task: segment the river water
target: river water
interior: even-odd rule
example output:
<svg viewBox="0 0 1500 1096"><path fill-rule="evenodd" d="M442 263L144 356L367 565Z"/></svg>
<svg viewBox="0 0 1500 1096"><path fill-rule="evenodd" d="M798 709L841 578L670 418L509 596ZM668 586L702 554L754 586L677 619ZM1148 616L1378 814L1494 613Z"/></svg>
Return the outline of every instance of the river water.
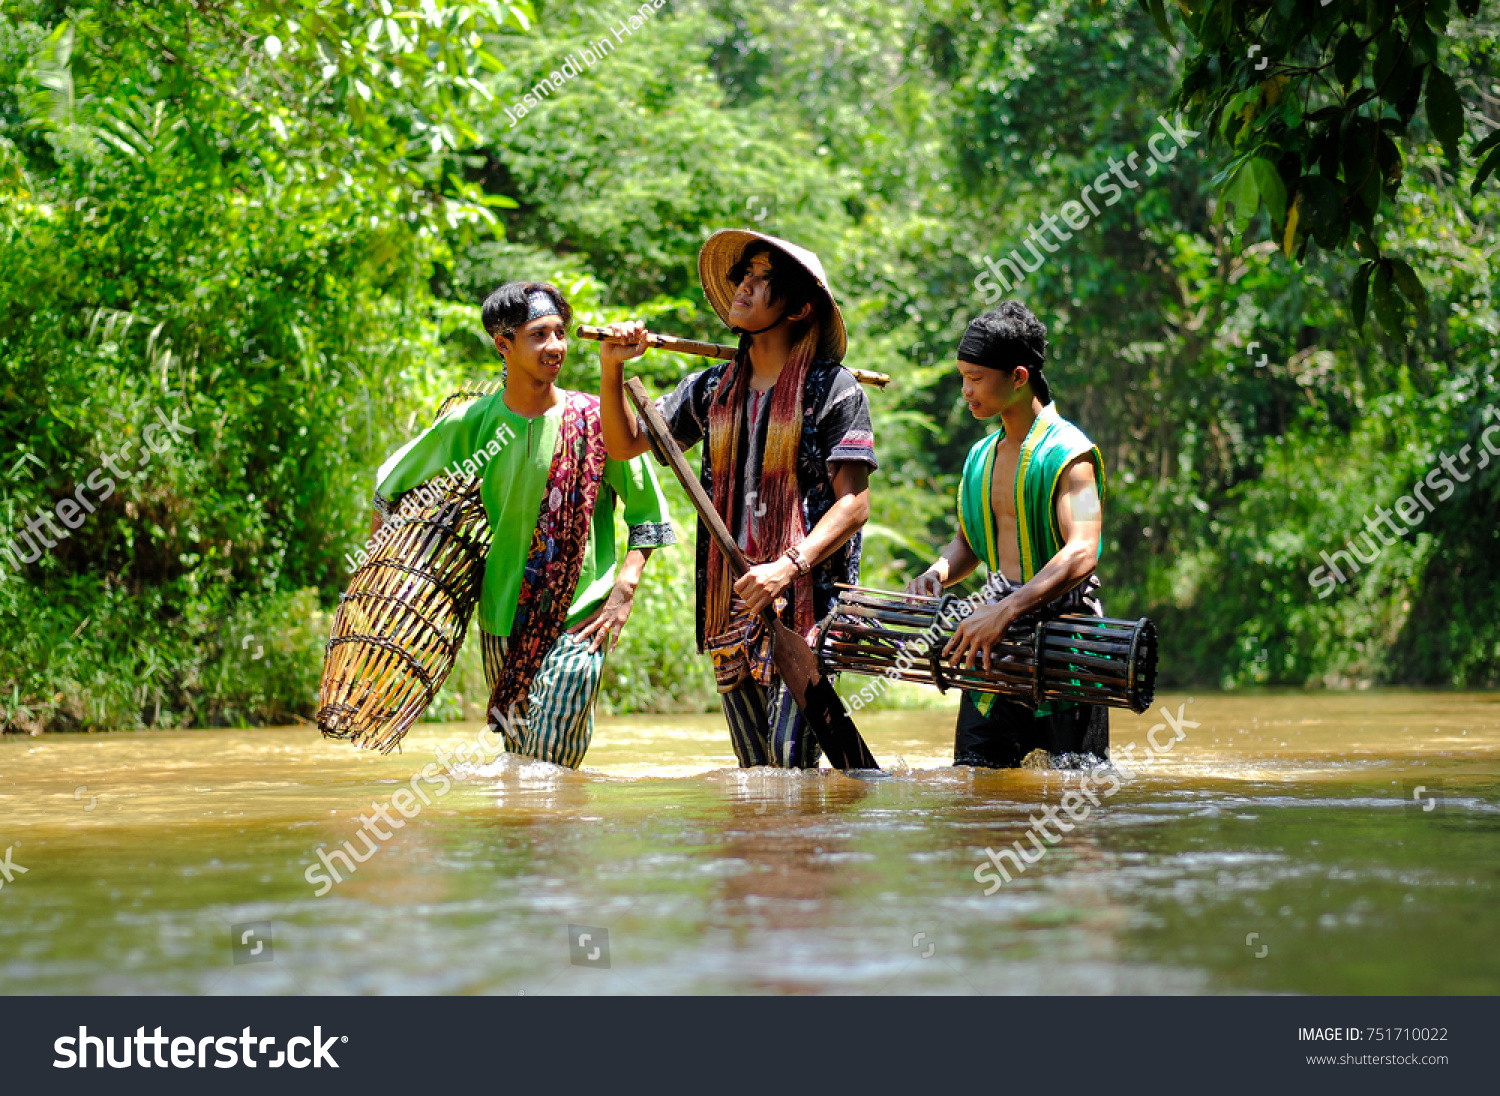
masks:
<svg viewBox="0 0 1500 1096"><path fill-rule="evenodd" d="M474 741L477 725L420 726L387 758L321 739L311 727L10 738L0 743L0 851L11 875L0 890L0 989L8 993L342 994L347 993L625 994L638 993L1500 993L1500 694L1377 692L1163 696L1181 739L1158 711L1111 714L1117 759L1135 742L1134 759L1113 788L1099 780L1089 805L1078 774L1039 769L998 772L951 768L951 710L861 713L861 725L889 778L734 769L723 722L712 716L601 719L583 772L509 759L456 769L447 785L417 776L439 747ZM318 854L348 843L365 859L320 897L305 875ZM987 896L974 871L1016 840L1035 861ZM1074 791L1069 833L1053 824L1033 843L1031 817ZM362 810L386 838L357 839ZM399 830L370 813L390 802Z"/></svg>

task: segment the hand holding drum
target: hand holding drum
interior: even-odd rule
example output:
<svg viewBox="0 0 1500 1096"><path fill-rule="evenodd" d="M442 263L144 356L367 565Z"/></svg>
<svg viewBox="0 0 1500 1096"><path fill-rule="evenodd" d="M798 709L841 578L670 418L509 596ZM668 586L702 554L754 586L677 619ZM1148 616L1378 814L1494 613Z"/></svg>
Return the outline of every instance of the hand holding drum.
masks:
<svg viewBox="0 0 1500 1096"><path fill-rule="evenodd" d="M819 629L816 651L827 672L847 672L1000 695L1035 708L1047 701L1082 702L1143 712L1152 702L1157 660L1156 630L1149 618L1127 621L1071 612L1022 618L994 646L990 666L952 666L942 654L957 629L962 602L951 597L929 598L909 590L897 593L844 585L835 608Z"/></svg>

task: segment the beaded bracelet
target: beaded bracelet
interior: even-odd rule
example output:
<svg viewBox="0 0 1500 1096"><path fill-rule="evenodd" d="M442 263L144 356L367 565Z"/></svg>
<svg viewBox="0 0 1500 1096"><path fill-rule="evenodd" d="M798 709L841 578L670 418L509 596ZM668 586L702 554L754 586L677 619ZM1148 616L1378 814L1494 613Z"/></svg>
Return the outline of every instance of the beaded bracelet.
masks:
<svg viewBox="0 0 1500 1096"><path fill-rule="evenodd" d="M793 546L788 548L784 554L794 565L799 576L807 576L810 572L810 566L806 561L796 546Z"/></svg>

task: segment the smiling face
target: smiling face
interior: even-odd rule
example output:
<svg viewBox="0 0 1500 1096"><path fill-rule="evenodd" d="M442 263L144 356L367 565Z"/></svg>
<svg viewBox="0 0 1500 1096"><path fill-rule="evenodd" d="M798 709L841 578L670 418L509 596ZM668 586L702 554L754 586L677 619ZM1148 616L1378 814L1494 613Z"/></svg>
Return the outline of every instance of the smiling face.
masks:
<svg viewBox="0 0 1500 1096"><path fill-rule="evenodd" d="M522 324L516 331L513 337L497 336L494 342L505 359L511 379L523 378L537 382L555 383L560 373L567 351L566 325L560 315L548 315Z"/></svg>
<svg viewBox="0 0 1500 1096"><path fill-rule="evenodd" d="M976 419L989 419L1019 402L1029 401L1031 397L1026 387L1030 372L1023 365L1009 373L959 360L956 365L962 382L963 398L971 413Z"/></svg>

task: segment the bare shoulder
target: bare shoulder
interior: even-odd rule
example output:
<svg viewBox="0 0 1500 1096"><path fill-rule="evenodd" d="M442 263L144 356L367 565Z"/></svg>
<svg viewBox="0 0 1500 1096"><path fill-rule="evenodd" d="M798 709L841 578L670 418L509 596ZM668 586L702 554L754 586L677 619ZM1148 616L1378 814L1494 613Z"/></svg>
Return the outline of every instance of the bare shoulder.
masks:
<svg viewBox="0 0 1500 1096"><path fill-rule="evenodd" d="M1085 452L1074 457L1064 466L1059 483L1067 490L1075 490L1081 487L1098 484L1092 452Z"/></svg>
<svg viewBox="0 0 1500 1096"><path fill-rule="evenodd" d="M1065 533L1082 532L1088 527L1095 527L1102 518L1102 507L1092 455L1085 452L1072 459L1063 469L1058 479L1054 500L1054 508L1061 528ZM1078 526L1075 522L1085 523Z"/></svg>

